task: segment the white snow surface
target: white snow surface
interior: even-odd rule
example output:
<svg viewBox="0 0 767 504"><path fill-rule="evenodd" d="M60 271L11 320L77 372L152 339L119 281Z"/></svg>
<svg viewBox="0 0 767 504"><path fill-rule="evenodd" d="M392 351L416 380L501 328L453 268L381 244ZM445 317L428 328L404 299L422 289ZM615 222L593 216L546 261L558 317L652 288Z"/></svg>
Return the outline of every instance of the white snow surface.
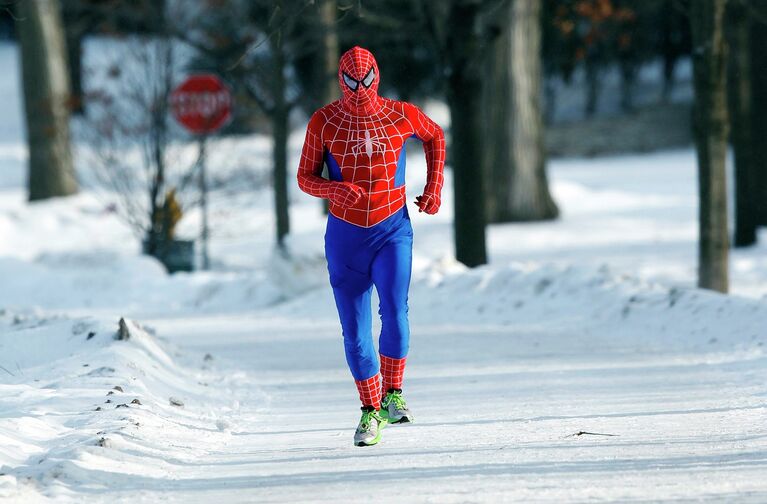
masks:
<svg viewBox="0 0 767 504"><path fill-rule="evenodd" d="M548 223L493 225L488 230L490 265L470 270L455 262L452 251L452 186L448 173L443 210L434 218L411 211L415 234L414 271L410 300L412 336L405 391L416 421L412 425L386 427L379 446L355 448L351 440L359 415L357 393L345 364L342 341L322 251L324 221L317 201L292 189L290 257L274 253L272 201L267 189L213 196L213 271L167 275L155 260L139 255L139 241L109 208L110 194L87 190L76 196L32 204L25 203L23 168L26 156L17 115L0 116L0 502L357 502L368 499L445 503L485 502L681 501L766 502L767 492L767 234L761 233L759 246L732 253L732 296L695 289L697 227L695 161L692 150L598 159L552 160L549 173L562 218ZM255 170L263 170L270 142L260 138L212 142L211 156L259 159ZM408 201L412 201L425 180L423 154L415 145L409 149ZM16 64L14 47L0 44L0 65ZM296 164L303 132L297 130L291 139L291 163ZM0 79L0 90L19 93L13 66L11 80ZM192 211L181 228L192 235L200 217ZM118 321L124 317L130 338L118 341Z"/></svg>

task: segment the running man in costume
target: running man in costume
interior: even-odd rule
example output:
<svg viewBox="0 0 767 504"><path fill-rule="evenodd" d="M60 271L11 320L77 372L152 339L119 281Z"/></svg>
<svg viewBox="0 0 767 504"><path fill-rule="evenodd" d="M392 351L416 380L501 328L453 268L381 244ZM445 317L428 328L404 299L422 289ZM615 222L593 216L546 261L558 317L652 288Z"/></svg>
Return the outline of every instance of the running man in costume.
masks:
<svg viewBox="0 0 767 504"><path fill-rule="evenodd" d="M363 48L353 47L340 58L338 78L344 97L317 110L309 121L297 176L300 189L312 196L329 199L329 212L325 240L325 248L330 280L342 328L346 358L359 393L363 413L354 437L355 446L376 445L386 424L410 422L413 418L402 395L403 378L409 345L408 294L411 273L413 233L406 205L405 176L405 144L412 137L423 143L428 169L426 187L415 203L421 212L436 214L440 206L445 154L445 141L442 129L414 105L380 97L377 92L380 80L378 66L372 54ZM380 300L379 313L383 324L379 341L380 362L373 343L371 297L374 285ZM323 163L328 166L329 180L321 177Z"/></svg>

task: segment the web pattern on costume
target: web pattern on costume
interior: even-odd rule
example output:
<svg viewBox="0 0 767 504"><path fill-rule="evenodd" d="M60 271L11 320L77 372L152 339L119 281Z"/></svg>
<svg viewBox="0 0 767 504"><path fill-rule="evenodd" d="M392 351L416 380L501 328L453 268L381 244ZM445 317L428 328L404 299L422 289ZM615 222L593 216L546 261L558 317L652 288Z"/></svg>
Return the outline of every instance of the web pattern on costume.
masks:
<svg viewBox="0 0 767 504"><path fill-rule="evenodd" d="M357 113L362 114L375 112L381 100L377 93L380 81L378 74L379 71L374 57L370 52L359 47L355 47L346 53L340 60L338 78L343 96L343 100L349 109ZM346 85L343 78L344 73L359 83L357 88L353 90ZM372 69L375 77L368 87L362 83Z"/></svg>
<svg viewBox="0 0 767 504"><path fill-rule="evenodd" d="M433 214L438 209L444 180L445 140L441 128L414 105L381 98L380 107L375 113L363 116L349 113L338 100L314 113L308 127L298 172L299 187L306 193L330 200L330 212L342 220L363 227L370 227L382 221L400 209L405 203L405 182L397 180L397 169L406 141L413 136L422 141L427 163L427 182L423 193L435 206ZM325 155L331 155L340 169L341 181L327 180L320 176ZM355 203L349 204L355 199L349 184L360 187L365 194Z"/></svg>
<svg viewBox="0 0 767 504"><path fill-rule="evenodd" d="M363 406L372 406L380 410L382 395L381 375L377 373L373 376L365 380L361 380L355 381L361 402Z"/></svg>
<svg viewBox="0 0 767 504"><path fill-rule="evenodd" d="M406 365L406 358L396 359L380 354L380 370L383 381L383 388L382 390L384 394L390 389L402 389L404 378L404 373Z"/></svg>

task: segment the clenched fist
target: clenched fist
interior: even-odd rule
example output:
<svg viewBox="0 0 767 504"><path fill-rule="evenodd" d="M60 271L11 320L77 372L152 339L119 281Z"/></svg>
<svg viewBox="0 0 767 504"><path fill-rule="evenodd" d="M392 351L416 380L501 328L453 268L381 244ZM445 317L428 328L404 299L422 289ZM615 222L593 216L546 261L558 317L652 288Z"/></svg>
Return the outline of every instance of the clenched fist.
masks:
<svg viewBox="0 0 767 504"><path fill-rule="evenodd" d="M438 194L426 192L422 195L416 197L415 203L418 207L420 212L424 212L430 215L433 215L437 213L441 204L441 199Z"/></svg>
<svg viewBox="0 0 767 504"><path fill-rule="evenodd" d="M331 203L344 209L346 209L354 205L362 199L367 193L358 185L348 182L336 182L332 187L329 193L328 198Z"/></svg>

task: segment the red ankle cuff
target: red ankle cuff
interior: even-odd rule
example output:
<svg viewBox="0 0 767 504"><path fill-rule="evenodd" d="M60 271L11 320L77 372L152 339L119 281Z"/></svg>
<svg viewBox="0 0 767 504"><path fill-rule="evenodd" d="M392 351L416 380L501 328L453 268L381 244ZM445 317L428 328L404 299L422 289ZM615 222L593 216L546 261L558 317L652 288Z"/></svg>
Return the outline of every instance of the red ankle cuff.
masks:
<svg viewBox="0 0 767 504"><path fill-rule="evenodd" d="M381 399L382 399L381 374L377 374L365 380L355 381L363 407L364 406L372 406L376 409L380 409Z"/></svg>
<svg viewBox="0 0 767 504"><path fill-rule="evenodd" d="M397 359L388 357L380 354L381 372L383 379L383 390L386 391L390 389L402 389L405 368L406 366L406 358Z"/></svg>

